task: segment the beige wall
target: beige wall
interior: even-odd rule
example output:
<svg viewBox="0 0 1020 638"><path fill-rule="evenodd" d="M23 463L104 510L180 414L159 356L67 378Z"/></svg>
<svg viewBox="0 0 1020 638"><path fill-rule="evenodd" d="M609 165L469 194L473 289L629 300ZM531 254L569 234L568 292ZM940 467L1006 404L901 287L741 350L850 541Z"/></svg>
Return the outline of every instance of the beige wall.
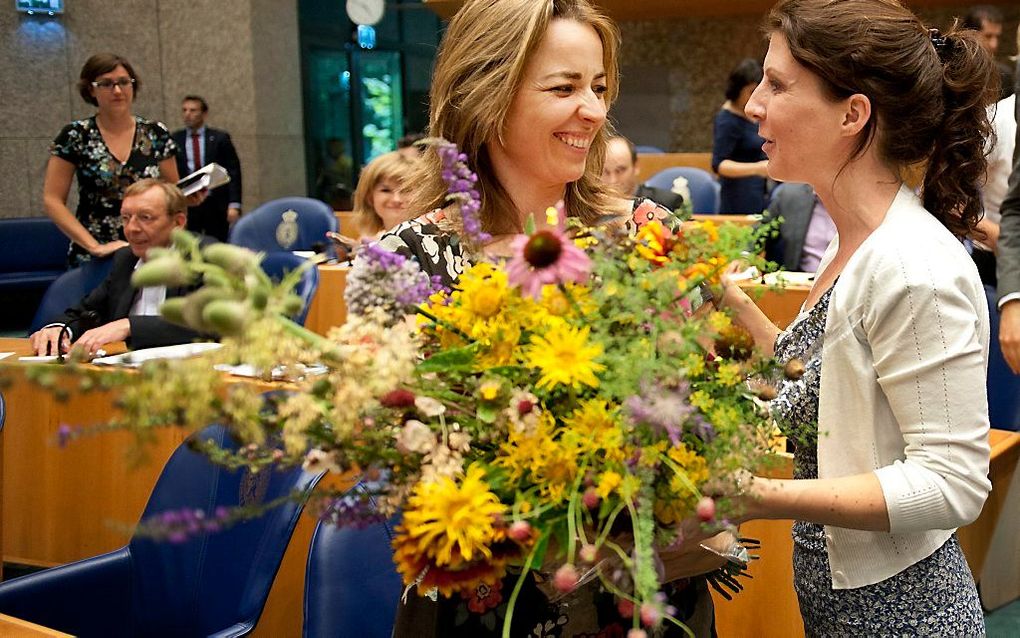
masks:
<svg viewBox="0 0 1020 638"><path fill-rule="evenodd" d="M136 114L165 122L171 130L180 127L179 103L185 93L201 94L211 105L209 124L230 131L243 166L245 209L272 198L305 193L297 2L290 0L67 0L67 12L59 18L30 17L15 12L12 1L0 3L0 218L42 215L41 192L48 145L66 122L92 114L94 109L80 99L74 86L86 57L98 51L115 51L131 61L143 83L135 104Z"/></svg>
<svg viewBox="0 0 1020 638"><path fill-rule="evenodd" d="M722 103L726 77L733 66L744 57L764 58L766 44L759 30L761 15L728 18L700 18L622 22L620 26L623 37L621 96L612 113L620 132L633 138L636 143L658 146L668 151L689 152L710 152L712 144L712 121ZM1013 5L1001 5L1006 21L1000 46L1000 59L1004 61L1017 52L1015 37L1020 8ZM959 6L920 12L927 23L943 28L951 24L953 15L963 15L971 4L962 2Z"/></svg>

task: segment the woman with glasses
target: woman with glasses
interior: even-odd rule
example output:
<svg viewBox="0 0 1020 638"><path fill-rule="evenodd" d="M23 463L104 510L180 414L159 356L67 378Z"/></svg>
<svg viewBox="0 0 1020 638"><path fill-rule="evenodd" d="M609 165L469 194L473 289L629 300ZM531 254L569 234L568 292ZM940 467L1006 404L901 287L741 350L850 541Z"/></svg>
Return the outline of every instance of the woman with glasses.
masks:
<svg viewBox="0 0 1020 638"><path fill-rule="evenodd" d="M174 157L176 147L163 123L144 119L133 114L131 107L141 83L131 64L121 56L102 52L89 58L81 70L78 88L82 99L98 108L96 114L88 118L75 121L65 126L52 143L45 176L43 200L46 213L71 240L68 259L70 268L94 258L103 258L125 245L120 220L120 204L124 188L143 178L161 178L172 183L179 179ZM78 205L73 215L66 204L73 176L78 181Z"/></svg>

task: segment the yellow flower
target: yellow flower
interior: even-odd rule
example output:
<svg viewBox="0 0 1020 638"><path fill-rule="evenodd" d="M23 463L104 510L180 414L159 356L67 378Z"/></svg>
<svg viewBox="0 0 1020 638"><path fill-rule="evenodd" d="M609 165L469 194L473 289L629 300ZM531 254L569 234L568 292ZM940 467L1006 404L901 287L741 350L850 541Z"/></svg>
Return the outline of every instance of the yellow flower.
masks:
<svg viewBox="0 0 1020 638"><path fill-rule="evenodd" d="M698 353L690 353L684 360L684 367L686 370L686 376L690 378L695 378L701 376L705 370L705 364L704 357Z"/></svg>
<svg viewBox="0 0 1020 638"><path fill-rule="evenodd" d="M469 268L458 280L459 298L465 309L479 318L486 319L493 317L503 309L509 290L508 280L506 272L487 262L481 262Z"/></svg>
<svg viewBox="0 0 1020 638"><path fill-rule="evenodd" d="M456 566L482 557L491 558L491 543L498 537L493 522L503 515L506 508L490 490L484 479L484 471L480 466L472 464L459 484L446 476L430 482L419 482L409 499L395 545L411 544L417 554L429 557L438 566Z"/></svg>
<svg viewBox="0 0 1020 638"><path fill-rule="evenodd" d="M716 375L717 380L724 385L729 386L735 386L742 380L741 369L739 365L735 363L724 363L719 366Z"/></svg>
<svg viewBox="0 0 1020 638"><path fill-rule="evenodd" d="M589 344L588 339L590 330L587 326L579 329L564 324L552 328L544 335L531 335L531 345L525 352L528 366L540 370L541 376L535 387L550 389L562 384L578 389L581 384L598 388L599 382L595 374L605 370L605 366L594 360L602 354L604 348L599 344Z"/></svg>
<svg viewBox="0 0 1020 638"><path fill-rule="evenodd" d="M701 390L698 390L690 394L689 400L692 405L704 412L709 411L713 406L715 402L713 398L705 392Z"/></svg>
<svg viewBox="0 0 1020 638"><path fill-rule="evenodd" d="M565 429L563 437L578 447L580 451L589 453L604 449L608 456L611 451L615 456L622 444L622 433L619 426L616 407L610 408L608 402L601 400L589 400L583 402L580 407L563 420Z"/></svg>
<svg viewBox="0 0 1020 638"><path fill-rule="evenodd" d="M613 471L607 471L601 475L597 489L598 494L602 499L606 499L614 491L618 488L622 481L621 475Z"/></svg>
<svg viewBox="0 0 1020 638"><path fill-rule="evenodd" d="M501 387L501 382L493 380L489 380L482 383L479 388L479 395L483 401L493 401L498 397Z"/></svg>
<svg viewBox="0 0 1020 638"><path fill-rule="evenodd" d="M708 324L715 332L720 332L731 326L731 319L727 314L717 311L713 311L708 316Z"/></svg>

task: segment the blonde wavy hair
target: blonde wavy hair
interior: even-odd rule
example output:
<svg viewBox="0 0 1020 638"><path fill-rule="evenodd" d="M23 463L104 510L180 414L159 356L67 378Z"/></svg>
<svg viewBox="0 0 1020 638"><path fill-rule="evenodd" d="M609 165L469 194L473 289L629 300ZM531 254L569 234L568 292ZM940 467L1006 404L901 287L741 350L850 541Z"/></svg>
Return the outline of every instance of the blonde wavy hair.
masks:
<svg viewBox="0 0 1020 638"><path fill-rule="evenodd" d="M362 234L371 235L385 230L383 220L369 201L374 189L381 180L392 180L401 185L409 184L408 178L417 161L409 159L396 151L380 155L374 159L362 169L357 187L353 197L353 210L356 215L356 222Z"/></svg>
<svg viewBox="0 0 1020 638"><path fill-rule="evenodd" d="M496 177L486 147L487 143L504 135L511 103L521 86L525 69L553 19L567 19L591 26L601 40L608 89L605 95L607 108L616 99L619 85L618 54L620 36L615 24L587 0L467 0L451 21L438 51L430 95L429 137L441 137L456 144L467 156L469 165L477 174L481 205L479 216L484 230L495 235L521 231L516 216L505 214L515 208L509 196ZM597 132L591 145L584 175L567 186L564 206L568 214L591 223L607 212L619 212L620 201L603 183L601 177L609 131L608 123ZM445 206L446 187L441 177L441 163L436 150L429 148L412 178L411 211L426 212ZM459 216L453 211L454 226L459 230Z"/></svg>

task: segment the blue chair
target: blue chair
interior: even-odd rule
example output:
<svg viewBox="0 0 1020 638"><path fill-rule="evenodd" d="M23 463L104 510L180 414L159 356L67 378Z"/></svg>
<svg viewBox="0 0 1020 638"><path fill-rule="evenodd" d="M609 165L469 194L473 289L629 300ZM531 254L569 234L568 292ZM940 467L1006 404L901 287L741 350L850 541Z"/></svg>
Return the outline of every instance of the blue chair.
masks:
<svg viewBox="0 0 1020 638"><path fill-rule="evenodd" d="M397 608L403 588L401 577L396 570L392 557L393 521L374 523L365 528L339 527L328 522L320 522L314 532L309 550L306 574L303 634L305 638L331 637L346 638L389 638L392 632ZM365 489L360 484L351 491L355 496Z"/></svg>
<svg viewBox="0 0 1020 638"><path fill-rule="evenodd" d="M989 306L990 328L989 359L987 374L987 390L989 406L989 416L991 427L998 429L1016 431L1020 430L1020 376L1013 373L1004 359L999 342L999 316L997 308L997 297L995 289L990 286L984 286Z"/></svg>
<svg viewBox="0 0 1020 638"><path fill-rule="evenodd" d="M644 183L650 187L670 190L676 177L686 177L691 195L691 202L693 213L700 214L718 214L720 206L720 186L714 177L709 173L701 169L693 167L674 167L661 171L652 177Z"/></svg>
<svg viewBox="0 0 1020 638"><path fill-rule="evenodd" d="M179 544L134 537L127 546L109 553L8 581L0 585L0 612L79 636L113 637L142 636L152 637L213 636L223 638L247 635L257 622L304 503L293 500L260 516L215 533L198 534ZM308 494L322 476L294 468L283 471L266 470L253 474L245 470L232 471L215 465L183 443L171 456L155 486L142 519L167 511L188 508L213 512L217 507L266 502L293 492ZM224 427L213 425L196 435L236 449Z"/></svg>
<svg viewBox="0 0 1020 638"><path fill-rule="evenodd" d="M635 149L637 153L646 154L661 154L666 152L659 147L647 145L636 145Z"/></svg>
<svg viewBox="0 0 1020 638"><path fill-rule="evenodd" d="M288 253L275 252L266 254L261 263L262 269L277 283L288 273L307 262L304 258ZM303 300L302 310L292 319L304 326L311 303L317 289L319 277L317 268L313 266L304 272L302 278L295 287L294 292ZM341 300L331 300L338 304Z"/></svg>
<svg viewBox="0 0 1020 638"><path fill-rule="evenodd" d="M5 421L6 411L5 400L2 392L0 392L0 433L2 433L3 428Z"/></svg>
<svg viewBox="0 0 1020 638"><path fill-rule="evenodd" d="M65 310L76 304L90 292L100 285L108 274L112 266L112 257L103 259L94 259L79 267L66 271L49 285L37 309L29 330L29 334L33 333L56 318L62 315Z"/></svg>
<svg viewBox="0 0 1020 638"><path fill-rule="evenodd" d="M229 243L246 247L252 250L269 253L299 250L328 249L331 243L326 237L326 231L338 231L338 221L332 208L322 201L303 197L287 197L265 203L240 218L234 225L229 234Z"/></svg>

